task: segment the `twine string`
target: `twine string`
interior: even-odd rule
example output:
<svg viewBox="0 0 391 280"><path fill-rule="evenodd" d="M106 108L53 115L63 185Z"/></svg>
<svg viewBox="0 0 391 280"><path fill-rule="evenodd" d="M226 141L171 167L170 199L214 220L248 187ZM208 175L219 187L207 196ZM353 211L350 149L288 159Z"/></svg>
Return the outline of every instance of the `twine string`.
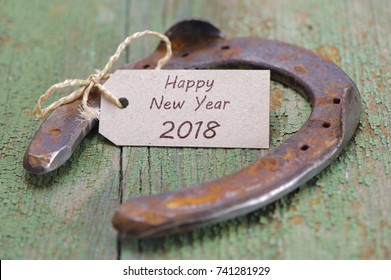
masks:
<svg viewBox="0 0 391 280"><path fill-rule="evenodd" d="M81 113L84 119L99 118L100 113L99 108L91 107L88 104L88 99L90 91L94 88L97 88L100 93L119 108L124 108L119 100L101 84L110 77L110 72L114 64L116 63L126 47L133 41L131 40L147 35L152 35L157 37L166 43L166 54L161 58L159 60L155 69L159 70L168 62L172 55L171 43L168 37L158 32L147 30L141 32L137 32L129 36L118 46L116 51L110 58L103 70L97 72L88 76L86 80L78 79L68 79L53 85L42 95L40 97L32 113L38 118L44 118L58 107L64 104L69 103L77 99L82 97L82 104ZM75 87L75 86L80 88L52 103L45 108L42 108L42 104L57 90L69 87Z"/></svg>

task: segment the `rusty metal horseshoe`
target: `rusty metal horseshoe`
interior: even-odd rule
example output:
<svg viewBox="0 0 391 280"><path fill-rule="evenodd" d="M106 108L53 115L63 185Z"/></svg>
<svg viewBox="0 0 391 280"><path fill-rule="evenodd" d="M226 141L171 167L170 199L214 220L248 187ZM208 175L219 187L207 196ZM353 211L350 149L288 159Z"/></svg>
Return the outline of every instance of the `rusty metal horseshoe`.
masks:
<svg viewBox="0 0 391 280"><path fill-rule="evenodd" d="M187 20L178 23L169 29L166 34L172 42L174 55L165 68L170 69L198 69L243 67L257 69L270 69L272 79L293 88L309 100L313 111L309 118L296 134L285 141L272 152L240 171L217 180L200 185L150 196L132 198L121 205L113 217L113 225L118 231L137 237L151 237L186 230L194 226L218 221L248 213L274 201L293 190L317 174L339 155L353 135L358 123L361 109L359 93L353 81L336 65L303 48L276 41L256 38L242 38L226 39L218 29L209 23L201 20ZM43 123L27 149L24 159L24 166L27 171L34 173L45 173L58 167L70 157L75 147L93 126L94 122L79 124L77 110L79 101L60 107ZM152 69L165 50L165 45L161 42L156 51L150 56L136 63L124 67L128 69ZM98 95L90 100L98 105ZM59 136L56 131L62 132Z"/></svg>

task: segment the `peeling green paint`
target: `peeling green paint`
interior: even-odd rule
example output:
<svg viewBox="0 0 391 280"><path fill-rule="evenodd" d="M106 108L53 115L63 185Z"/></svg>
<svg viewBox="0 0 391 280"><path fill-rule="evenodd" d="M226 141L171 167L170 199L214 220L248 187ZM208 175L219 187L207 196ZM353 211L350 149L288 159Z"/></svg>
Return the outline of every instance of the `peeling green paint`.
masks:
<svg viewBox="0 0 391 280"><path fill-rule="evenodd" d="M379 0L355 1L277 1L114 1L9 1L3 1L0 13L0 124L2 131L0 138L0 259L47 258L117 258L117 236L111 226L111 216L120 202L120 165L123 178L123 199L185 187L220 177L241 169L269 151L244 149L144 148L123 148L121 157L121 150L93 132L76 151L70 162L51 175L38 177L26 174L21 167L23 152L38 122L27 115L40 95L52 84L67 78L87 77L94 68L102 67L124 36L143 29L163 31L181 18L204 17L218 26L229 36L257 36L284 41L306 47L339 64L355 81L361 93L363 109L358 131L343 153L329 167L296 191L271 205L245 216L178 235L152 240L121 239L121 259L389 259L391 255L391 219L390 213L391 181L391 71L389 30L391 25L390 6ZM282 85L272 82L271 135L271 149L296 132L309 116L310 108L304 99ZM135 42L129 53L119 64L146 56L155 48L156 40L146 39Z"/></svg>

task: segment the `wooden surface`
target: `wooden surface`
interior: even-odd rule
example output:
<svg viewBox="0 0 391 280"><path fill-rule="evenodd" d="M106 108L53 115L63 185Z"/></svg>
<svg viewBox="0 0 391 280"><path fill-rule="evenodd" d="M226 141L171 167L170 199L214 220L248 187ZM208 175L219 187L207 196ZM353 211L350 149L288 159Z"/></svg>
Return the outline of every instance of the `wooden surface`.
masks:
<svg viewBox="0 0 391 280"><path fill-rule="evenodd" d="M390 59L391 1L303 1L129 1L125 0L113 1L68 1L56 0L44 1L0 0L0 222L0 259L282 259L391 259L391 127ZM357 133L341 156L317 177L274 204L245 216L183 234L152 240L134 240L117 236L111 225L111 217L121 201L131 197L184 187L220 177L240 169L264 154L268 150L234 149L153 148L117 148L94 131L84 141L67 164L49 175L37 176L26 174L21 164L25 149L39 122L28 114L38 98L50 85L68 78L85 78L96 68L101 68L125 35L148 28L163 32L178 20L190 17L209 19L228 36L257 36L289 42L312 50L332 60L348 73L356 83L362 95L363 112ZM273 82L272 87L271 132L272 149L300 128L310 113L308 102L291 90ZM158 42L153 39L141 39L131 47L127 58L122 58L120 64L142 58L152 52Z"/></svg>

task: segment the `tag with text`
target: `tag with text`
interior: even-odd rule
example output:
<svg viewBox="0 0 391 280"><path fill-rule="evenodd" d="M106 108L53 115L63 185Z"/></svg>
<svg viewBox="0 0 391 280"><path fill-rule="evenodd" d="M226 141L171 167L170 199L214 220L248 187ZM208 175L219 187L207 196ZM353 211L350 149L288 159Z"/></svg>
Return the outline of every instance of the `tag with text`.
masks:
<svg viewBox="0 0 391 280"><path fill-rule="evenodd" d="M125 109L120 109L102 96L101 103L101 110L99 132L115 144L121 146L179 146L202 147L249 148L269 148L269 109L270 71L265 70L117 70L103 86L116 96L126 98L130 103Z"/></svg>

